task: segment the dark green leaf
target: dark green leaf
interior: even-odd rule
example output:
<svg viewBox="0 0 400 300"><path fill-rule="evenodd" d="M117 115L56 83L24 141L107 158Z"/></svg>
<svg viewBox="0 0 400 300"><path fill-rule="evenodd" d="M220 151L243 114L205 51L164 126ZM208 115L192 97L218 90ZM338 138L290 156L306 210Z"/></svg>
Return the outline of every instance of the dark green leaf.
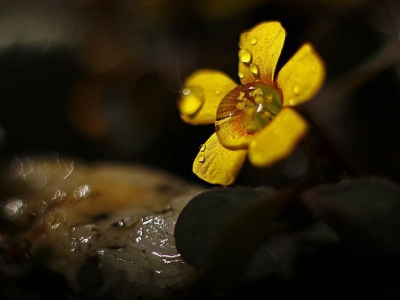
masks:
<svg viewBox="0 0 400 300"><path fill-rule="evenodd" d="M212 252L216 245L218 235L224 224L236 213L254 201L264 198L275 193L273 189L269 188L217 188L203 192L192 199L182 211L177 221L175 229L175 239L177 248L181 254L183 259L191 265L197 268L207 268L210 264L210 257Z"/></svg>
<svg viewBox="0 0 400 300"><path fill-rule="evenodd" d="M400 258L400 188L396 185L383 179L373 178L365 178L344 182L340 184L321 187L311 189L304 192L301 197L304 202L314 213L329 225L345 240L367 255L372 255L377 258L385 258L389 257Z"/></svg>

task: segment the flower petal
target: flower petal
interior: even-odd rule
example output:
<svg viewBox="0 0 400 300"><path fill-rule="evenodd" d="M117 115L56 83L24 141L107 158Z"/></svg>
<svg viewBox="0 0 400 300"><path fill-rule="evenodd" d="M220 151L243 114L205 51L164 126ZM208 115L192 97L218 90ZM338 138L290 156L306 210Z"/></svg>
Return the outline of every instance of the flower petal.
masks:
<svg viewBox="0 0 400 300"><path fill-rule="evenodd" d="M253 139L254 135L252 134L248 134L245 127L244 123L245 113L241 113L241 114L216 122L216 132L219 142L225 147L232 150L244 148L247 148Z"/></svg>
<svg viewBox="0 0 400 300"><path fill-rule="evenodd" d="M215 132L201 148L193 164L193 171L197 176L206 181L213 184L228 185L232 183L235 179L246 157L247 150L229 150L223 147L219 142Z"/></svg>
<svg viewBox="0 0 400 300"><path fill-rule="evenodd" d="M261 167L265 167L275 163L290 155L303 135L305 134L308 128L307 122L296 112L290 108L284 108L269 125L265 127L256 135L254 140L249 147L249 160L254 166Z"/></svg>
<svg viewBox="0 0 400 300"><path fill-rule="evenodd" d="M283 106L293 106L311 99L318 91L322 86L325 76L325 67L322 60L310 44L304 44L284 66L280 71L277 77L277 86L281 89L283 96Z"/></svg>
<svg viewBox="0 0 400 300"><path fill-rule="evenodd" d="M242 84L257 81L261 81L273 85L274 74L277 62L281 53L285 39L286 32L279 22L266 22L258 25L249 31L242 33L240 38L239 63L239 77L241 80Z"/></svg>
<svg viewBox="0 0 400 300"><path fill-rule="evenodd" d="M225 74L219 71L203 69L192 74L185 82L180 99L178 101L178 107L180 111L181 118L186 122L195 125L211 124L215 121L217 109L219 104L225 96L227 94L237 86L237 84Z"/></svg>

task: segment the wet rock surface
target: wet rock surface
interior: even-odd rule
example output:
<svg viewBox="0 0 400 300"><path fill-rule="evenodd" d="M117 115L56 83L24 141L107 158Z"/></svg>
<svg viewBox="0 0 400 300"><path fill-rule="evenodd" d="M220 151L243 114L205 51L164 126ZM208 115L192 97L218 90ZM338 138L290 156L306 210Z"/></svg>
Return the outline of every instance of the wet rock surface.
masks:
<svg viewBox="0 0 400 300"><path fill-rule="evenodd" d="M17 157L10 163L3 182L1 211L2 217L19 229L19 238L31 242L30 255L36 255L44 251L49 254L47 266L67 277L73 289L89 297L109 297L113 299L164 299L178 296L180 291L191 284L198 276L197 272L183 261L176 248L173 234L176 220L181 210L192 197L201 191L201 187L191 185L169 174L139 166L130 166L106 163L88 165L77 160L60 158L57 154L39 158Z"/></svg>

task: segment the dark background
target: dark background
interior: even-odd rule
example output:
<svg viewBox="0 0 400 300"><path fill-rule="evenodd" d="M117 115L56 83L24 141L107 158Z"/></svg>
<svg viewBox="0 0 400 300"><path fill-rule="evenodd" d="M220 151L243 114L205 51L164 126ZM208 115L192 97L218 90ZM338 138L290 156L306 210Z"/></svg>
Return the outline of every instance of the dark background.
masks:
<svg viewBox="0 0 400 300"><path fill-rule="evenodd" d="M237 55L239 35L262 21L279 20L287 31L287 38L277 71L305 41L312 42L327 64L327 83L345 82L340 87L329 90L305 108L305 115L310 115L341 155L356 164L356 169L398 175L400 161L397 117L399 110L399 69L396 45L388 55L380 55L388 44L398 45L400 10L396 1L221 1L150 1L104 0L42 1L1 1L0 26L0 123L5 134L1 152L6 157L22 154L57 152L90 160L111 160L143 163L162 168L191 180L199 181L191 172L191 165L199 146L214 130L213 125L196 127L188 125L180 120L176 104L182 84L189 74L200 68L220 69L237 81ZM237 183L250 183L245 171ZM366 66L366 70L347 80L347 76ZM374 57L380 57L373 68L367 68ZM382 143L397 147L392 154ZM345 90L359 79L355 90ZM381 57L394 56L388 63ZM385 154L377 159L384 147Z"/></svg>

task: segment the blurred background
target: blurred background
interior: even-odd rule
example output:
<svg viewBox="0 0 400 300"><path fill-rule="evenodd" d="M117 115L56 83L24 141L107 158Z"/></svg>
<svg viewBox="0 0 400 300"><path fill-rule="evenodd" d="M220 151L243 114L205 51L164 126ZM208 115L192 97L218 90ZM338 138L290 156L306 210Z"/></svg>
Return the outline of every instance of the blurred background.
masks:
<svg viewBox="0 0 400 300"><path fill-rule="evenodd" d="M185 78L199 68L221 69L237 81L237 52L240 33L263 21L279 20L288 33L277 71L305 41L312 42L325 61L328 71L326 88L311 103L304 106L303 111L317 126L329 146L321 146L327 168L348 163L355 172L377 173L399 178L400 160L399 50L400 4L394 0L253 0L249 1L225 0L35 0L0 0L0 121L2 142L1 151L4 159L17 155L56 152L89 160L110 160L145 164L161 168L193 181L201 181L192 174L191 165L200 145L214 132L214 126L190 126L181 121L175 104ZM298 178L307 163L300 148L286 174ZM258 183L254 171L246 166L237 182L245 184Z"/></svg>
<svg viewBox="0 0 400 300"><path fill-rule="evenodd" d="M321 184L337 182L344 178L372 175L385 177L396 183L400 182L400 4L397 0L114 0L0 0L0 163L0 172L13 156L30 156L52 153L74 157L90 162L105 161L140 164L161 169L192 182L205 184L192 173L192 163L202 143L215 131L214 126L190 126L180 119L176 103L186 77L200 68L219 69L238 82L238 44L240 33L264 21L279 20L287 32L286 42L277 67L277 72L304 42L311 42L326 63L327 75L325 86L314 99L298 108L313 126L308 136L310 155L317 158ZM353 255L339 244L332 247L321 247L319 252L312 253L305 248L295 270L293 283L286 285L273 278L267 285L269 291L286 291L291 295L320 288L315 299L321 299L336 284L341 284L343 290L338 289L334 295L338 296L349 286L357 296L360 289L368 287L363 293L387 291L388 296L393 288L398 293L398 268L392 278ZM246 163L236 181L237 185L278 185L297 180L307 167L307 154L303 145L299 145L293 155L283 162L267 170L258 170ZM255 293L264 291L265 286L259 285L251 289Z"/></svg>

